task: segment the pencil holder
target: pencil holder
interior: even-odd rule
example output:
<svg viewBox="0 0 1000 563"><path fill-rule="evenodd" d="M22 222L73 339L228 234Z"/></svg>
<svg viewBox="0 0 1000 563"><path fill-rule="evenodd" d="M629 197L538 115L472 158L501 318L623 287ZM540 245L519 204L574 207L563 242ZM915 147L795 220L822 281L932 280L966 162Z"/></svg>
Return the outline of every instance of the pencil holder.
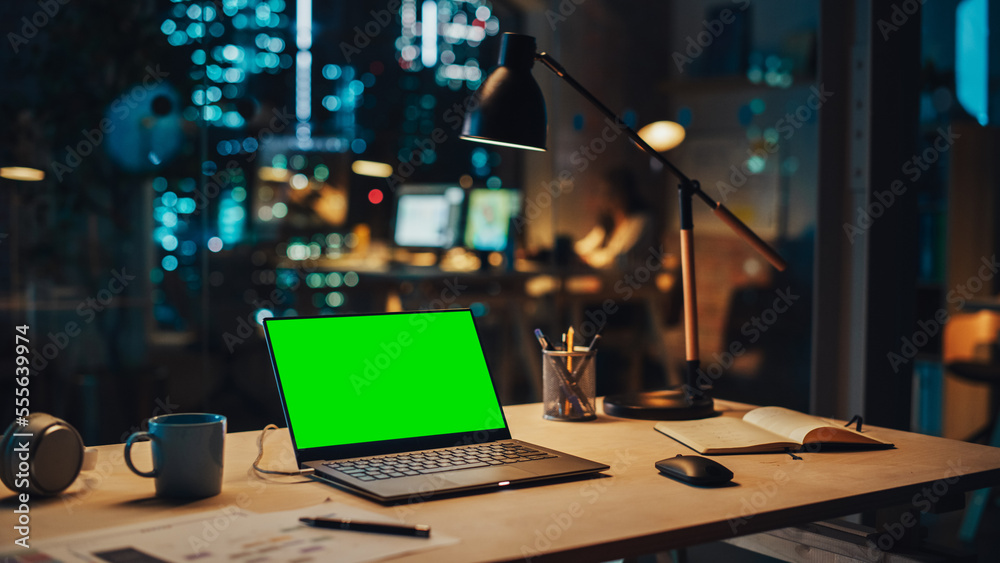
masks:
<svg viewBox="0 0 1000 563"><path fill-rule="evenodd" d="M595 362L596 350L589 351L584 347L576 346L573 351L543 350L543 392L544 418L551 420L570 421L584 421L596 419L595 398L596 385L595 376Z"/></svg>

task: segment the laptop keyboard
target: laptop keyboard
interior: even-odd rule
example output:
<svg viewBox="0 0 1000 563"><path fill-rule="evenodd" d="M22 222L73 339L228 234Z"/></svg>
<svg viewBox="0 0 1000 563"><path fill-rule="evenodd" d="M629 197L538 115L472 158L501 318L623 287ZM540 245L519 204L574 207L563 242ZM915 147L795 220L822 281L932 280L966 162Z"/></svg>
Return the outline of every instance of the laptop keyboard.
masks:
<svg viewBox="0 0 1000 563"><path fill-rule="evenodd" d="M517 463L527 461L555 458L557 456L514 443L492 443L479 445L398 455L378 456L347 461L324 463L330 468L362 481L369 481L414 476L439 472Z"/></svg>

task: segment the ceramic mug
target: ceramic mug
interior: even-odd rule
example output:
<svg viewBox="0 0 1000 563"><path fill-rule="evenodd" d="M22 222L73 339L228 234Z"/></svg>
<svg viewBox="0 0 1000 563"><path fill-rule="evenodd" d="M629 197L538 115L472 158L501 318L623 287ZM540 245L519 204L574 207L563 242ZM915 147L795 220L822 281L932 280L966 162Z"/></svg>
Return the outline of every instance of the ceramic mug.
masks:
<svg viewBox="0 0 1000 563"><path fill-rule="evenodd" d="M223 415L202 413L180 413L157 416L148 420L148 431L133 432L125 444L125 460L130 470L143 477L154 478L156 495L161 497L200 498L217 495L221 492L224 444L227 418ZM153 469L147 472L141 471L134 466L131 457L131 449L135 441L151 440Z"/></svg>

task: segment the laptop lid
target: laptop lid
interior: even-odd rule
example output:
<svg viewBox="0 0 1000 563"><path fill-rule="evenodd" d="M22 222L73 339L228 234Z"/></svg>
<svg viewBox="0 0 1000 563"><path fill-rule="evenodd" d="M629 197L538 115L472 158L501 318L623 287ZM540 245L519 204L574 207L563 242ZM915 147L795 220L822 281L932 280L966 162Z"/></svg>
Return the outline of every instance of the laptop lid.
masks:
<svg viewBox="0 0 1000 563"><path fill-rule="evenodd" d="M287 423L299 465L309 461L357 457L510 439L508 427L487 364L470 309L452 310L264 319L266 338Z"/></svg>

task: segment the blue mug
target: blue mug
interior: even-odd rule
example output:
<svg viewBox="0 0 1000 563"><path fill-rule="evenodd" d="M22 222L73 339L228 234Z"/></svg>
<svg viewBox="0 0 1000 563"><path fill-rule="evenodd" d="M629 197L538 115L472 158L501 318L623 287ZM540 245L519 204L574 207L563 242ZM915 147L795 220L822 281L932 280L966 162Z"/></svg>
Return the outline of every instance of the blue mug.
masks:
<svg viewBox="0 0 1000 563"><path fill-rule="evenodd" d="M154 478L156 495L162 497L187 498L202 498L216 495L221 492L223 468L224 440L226 432L226 417L218 414L194 413L165 414L148 420L148 431L134 432L125 443L124 456L130 470L143 477ZM147 472L141 471L134 466L131 457L131 448L136 441L150 440L153 460L153 469Z"/></svg>

